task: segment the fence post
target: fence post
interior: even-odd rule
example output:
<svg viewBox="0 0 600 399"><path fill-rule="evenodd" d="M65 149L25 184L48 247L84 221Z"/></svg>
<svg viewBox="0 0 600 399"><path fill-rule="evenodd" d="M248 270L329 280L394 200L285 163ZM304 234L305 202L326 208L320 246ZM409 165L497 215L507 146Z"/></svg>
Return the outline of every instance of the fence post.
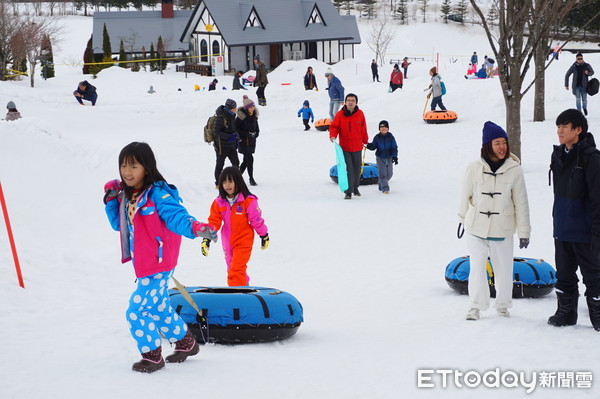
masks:
<svg viewBox="0 0 600 399"><path fill-rule="evenodd" d="M25 288L21 271L19 262L15 243L10 222L6 203L2 188L1 181L0 184L0 201L2 208L3 214L10 243L12 253L14 261L19 284L23 288Z"/></svg>

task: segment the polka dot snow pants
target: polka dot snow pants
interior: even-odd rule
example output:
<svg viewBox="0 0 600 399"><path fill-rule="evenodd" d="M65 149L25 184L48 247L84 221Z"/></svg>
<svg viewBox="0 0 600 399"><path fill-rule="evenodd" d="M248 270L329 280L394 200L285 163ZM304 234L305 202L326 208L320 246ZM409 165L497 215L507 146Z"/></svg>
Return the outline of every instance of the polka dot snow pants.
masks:
<svg viewBox="0 0 600 399"><path fill-rule="evenodd" d="M132 336L136 341L140 353L145 353L153 350L161 346L161 334L171 342L175 342L183 338L187 331L187 325L172 308L168 294L168 281L174 270L170 271L158 273L138 279L136 290L132 293L126 315Z"/></svg>

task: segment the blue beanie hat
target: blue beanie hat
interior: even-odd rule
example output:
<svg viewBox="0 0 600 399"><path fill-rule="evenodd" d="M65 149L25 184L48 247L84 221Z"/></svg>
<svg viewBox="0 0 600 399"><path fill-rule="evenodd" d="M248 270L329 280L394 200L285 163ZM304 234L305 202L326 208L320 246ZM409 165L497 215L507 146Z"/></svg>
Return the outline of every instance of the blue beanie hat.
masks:
<svg viewBox="0 0 600 399"><path fill-rule="evenodd" d="M303 102L303 106L310 106L310 104L308 100L306 100Z"/></svg>
<svg viewBox="0 0 600 399"><path fill-rule="evenodd" d="M508 142L508 136L504 129L491 121L486 121L483 128L482 142L482 146L490 142L495 139L500 138L505 138Z"/></svg>

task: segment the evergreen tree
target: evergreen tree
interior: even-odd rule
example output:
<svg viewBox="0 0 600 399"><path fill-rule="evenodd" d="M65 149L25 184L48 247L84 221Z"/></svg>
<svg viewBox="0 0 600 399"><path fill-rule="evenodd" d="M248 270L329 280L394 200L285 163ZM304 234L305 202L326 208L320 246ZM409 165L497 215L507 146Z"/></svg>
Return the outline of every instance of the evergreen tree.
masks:
<svg viewBox="0 0 600 399"><path fill-rule="evenodd" d="M45 35L42 40L41 46L42 66L41 75L46 79L55 77L55 72L52 47L49 35Z"/></svg>
<svg viewBox="0 0 600 399"><path fill-rule="evenodd" d="M429 0L418 0L418 1L420 4L419 8L423 15L423 22L426 22L427 9L428 3Z"/></svg>
<svg viewBox="0 0 600 399"><path fill-rule="evenodd" d="M102 60L103 62L107 62L109 64L105 64L101 65L101 66L97 72L100 72L100 70L111 67L114 64L110 63L112 60L112 49L111 45L110 40L106 26L106 24L104 24L103 31L103 56Z"/></svg>
<svg viewBox="0 0 600 399"><path fill-rule="evenodd" d="M467 0L459 0L458 4L455 7L455 12L457 15L461 24L464 24L464 20L466 19L468 8Z"/></svg>
<svg viewBox="0 0 600 399"><path fill-rule="evenodd" d="M120 42L119 61L119 67L123 68L127 68L128 66L126 60L127 62L127 58L124 47L123 41L122 38Z"/></svg>
<svg viewBox="0 0 600 399"><path fill-rule="evenodd" d="M377 1L375 0L362 0L363 8L363 12L362 10L363 15L370 19L376 16L375 9L375 8Z"/></svg>
<svg viewBox="0 0 600 399"><path fill-rule="evenodd" d="M82 68L83 75L84 74L88 74L92 73L92 69L93 65L87 65L94 62L93 53L92 40L92 36L90 36L90 38L87 44L86 48L84 52L83 59L84 64Z"/></svg>
<svg viewBox="0 0 600 399"><path fill-rule="evenodd" d="M131 71L134 72L139 72L140 70L140 62L135 62L138 61L138 57L134 55L133 60L134 61L131 65Z"/></svg>
<svg viewBox="0 0 600 399"><path fill-rule="evenodd" d="M408 15L407 0L398 0L398 4L396 10L396 19L398 19L402 25L407 23Z"/></svg>
<svg viewBox="0 0 600 399"><path fill-rule="evenodd" d="M344 0L333 0L333 3L335 7L339 14L339 12L344 2Z"/></svg>
<svg viewBox="0 0 600 399"><path fill-rule="evenodd" d="M164 69L166 68L165 51L162 36L159 36L157 43L157 51L159 60L158 63L158 69L162 75Z"/></svg>
<svg viewBox="0 0 600 399"><path fill-rule="evenodd" d="M144 45L141 49L142 53L142 59L145 60L147 59L147 53ZM142 61L141 63L141 67L143 67L143 68L146 73L146 61Z"/></svg>
<svg viewBox="0 0 600 399"><path fill-rule="evenodd" d="M155 71L159 68L157 66L156 55L153 43L151 43L150 50L150 55L149 68L151 72Z"/></svg>
<svg viewBox="0 0 600 399"><path fill-rule="evenodd" d="M489 9L488 14L486 20L487 18L488 23L492 24L493 25L498 19L499 18L497 6L494 4L492 4Z"/></svg>
<svg viewBox="0 0 600 399"><path fill-rule="evenodd" d="M441 12L444 19L444 22L447 23L448 21L448 17L450 13L452 8L450 0L443 0L441 8Z"/></svg>
<svg viewBox="0 0 600 399"><path fill-rule="evenodd" d="M14 69L23 73L26 74L28 70L27 63L27 59L25 58L23 58L20 60L15 61Z"/></svg>

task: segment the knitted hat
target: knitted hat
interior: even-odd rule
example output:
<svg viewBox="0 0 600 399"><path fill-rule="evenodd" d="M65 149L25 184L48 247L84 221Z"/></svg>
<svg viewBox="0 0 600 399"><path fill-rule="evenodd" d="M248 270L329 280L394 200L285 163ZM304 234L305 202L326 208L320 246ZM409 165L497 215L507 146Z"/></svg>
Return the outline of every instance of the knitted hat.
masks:
<svg viewBox="0 0 600 399"><path fill-rule="evenodd" d="M397 63L394 65L394 69L399 69L399 65Z"/></svg>
<svg viewBox="0 0 600 399"><path fill-rule="evenodd" d="M243 98L243 105L244 109L248 109L252 107L255 107L255 103L250 99L249 100L248 96L244 95Z"/></svg>
<svg viewBox="0 0 600 399"><path fill-rule="evenodd" d="M380 128L384 127L389 129L389 124L387 120L383 120L379 122L379 128Z"/></svg>
<svg viewBox="0 0 600 399"><path fill-rule="evenodd" d="M215 77L215 80L214 78L212 82L214 83L218 83L218 81Z"/></svg>
<svg viewBox="0 0 600 399"><path fill-rule="evenodd" d="M228 98L225 103L224 106L228 109L233 109L237 107L237 103L233 100Z"/></svg>
<svg viewBox="0 0 600 399"><path fill-rule="evenodd" d="M332 76L333 74L331 67L328 67L325 73L325 76Z"/></svg>
<svg viewBox="0 0 600 399"><path fill-rule="evenodd" d="M508 136L504 129L491 121L487 121L484 125L482 133L483 133L482 138L482 146L490 142L495 139L500 138L505 138L508 142Z"/></svg>
<svg viewBox="0 0 600 399"><path fill-rule="evenodd" d="M7 109L16 109L16 106L14 102L13 101L9 101L7 105Z"/></svg>
<svg viewBox="0 0 600 399"><path fill-rule="evenodd" d="M305 106L309 107L310 105L309 101L307 100L306 99L303 103L303 106Z"/></svg>

